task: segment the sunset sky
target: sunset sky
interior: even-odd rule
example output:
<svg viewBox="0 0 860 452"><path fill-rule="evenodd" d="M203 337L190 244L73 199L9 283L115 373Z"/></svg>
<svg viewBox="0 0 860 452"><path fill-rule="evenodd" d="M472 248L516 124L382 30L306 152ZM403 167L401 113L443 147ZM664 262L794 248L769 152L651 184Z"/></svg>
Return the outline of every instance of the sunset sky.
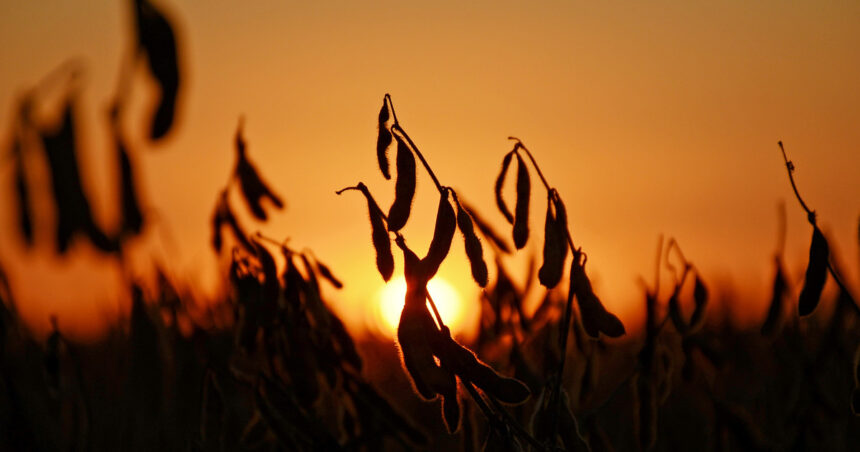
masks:
<svg viewBox="0 0 860 452"><path fill-rule="evenodd" d="M764 316L776 246L777 206L784 199L788 216L786 255L790 277L800 288L811 231L789 185L777 143L780 139L797 167L796 182L846 269L846 280L858 295L860 195L860 3L827 1L623 2L542 1L406 2L182 1L158 1L177 27L184 80L177 128L166 141L152 144L143 139L145 101L154 88L140 69L133 84L135 114L126 121L146 203L159 214L136 245L135 256L163 261L177 280L195 286L202 300L214 294L227 266L209 247L211 214L216 198L235 164L233 138L240 115L244 117L248 152L265 179L286 199L287 208L262 225L243 215L245 227L314 251L347 285L331 295L356 331L372 318L382 281L375 268L365 201L355 192L337 196L335 190L364 181L385 209L393 198L393 185L378 172L375 153L377 115L384 93L390 93L399 119L444 184L454 187L500 229L511 232L493 203L493 184L512 135L522 138L566 203L574 240L589 254L588 267L597 292L625 323L636 324L643 310L639 275L651 279L658 235L674 236L714 290L732 284L741 295L732 308L745 322L758 322ZM68 257L54 257L49 224L42 224L38 248L27 252L17 241L10 166L5 155L17 96L70 57L83 57L87 67L83 100L86 186L99 219L106 227L116 221L109 194L114 183L104 111L114 91L122 57L132 46L131 2L87 1L0 2L0 135L4 148L0 178L0 262L12 279L23 317L44 331L53 312L73 335L92 338L118 310L120 273L112 259L100 255L83 242ZM420 169L415 205L404 233L417 250L426 250L438 201L430 179ZM474 306L477 289L470 277L459 235L440 273ZM530 246L505 263L518 270L542 244L544 196L533 186Z"/></svg>

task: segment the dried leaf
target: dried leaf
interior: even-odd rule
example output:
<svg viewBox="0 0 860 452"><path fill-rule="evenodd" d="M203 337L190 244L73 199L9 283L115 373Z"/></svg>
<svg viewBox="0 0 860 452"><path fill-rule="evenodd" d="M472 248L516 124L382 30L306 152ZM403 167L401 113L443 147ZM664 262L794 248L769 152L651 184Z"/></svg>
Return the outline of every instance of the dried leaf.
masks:
<svg viewBox="0 0 860 452"><path fill-rule="evenodd" d="M514 152L512 151L505 155L503 159L501 170L496 180L495 187L495 194L497 206L508 222L512 224L514 220L514 218L503 199L502 195L502 191L507 172Z"/></svg>
<svg viewBox="0 0 860 452"><path fill-rule="evenodd" d="M236 133L236 139L237 161L235 169L235 174L238 178L243 196L250 210L257 219L264 221L267 219L267 215L261 204L262 198L267 198L279 209L283 208L283 202L280 197L271 190L261 178L253 164L249 161L246 151L246 145L242 133L242 127L241 122Z"/></svg>
<svg viewBox="0 0 860 452"><path fill-rule="evenodd" d="M175 35L172 26L163 13L148 0L135 0L135 8L137 28L137 36L139 49L146 57L150 71L161 89L161 97L151 124L150 139L157 140L165 136L170 130L174 122L177 95L180 81Z"/></svg>
<svg viewBox="0 0 860 452"><path fill-rule="evenodd" d="M543 250L543 262L541 267L538 272L538 276L540 283L549 289L553 288L560 282L568 249L566 241L566 230L553 210L554 205L551 196L547 203L547 209L545 223L545 240Z"/></svg>
<svg viewBox="0 0 860 452"><path fill-rule="evenodd" d="M443 190L440 197L433 237L429 246L428 253L422 260L423 273L428 280L435 275L439 267L449 252L453 237L457 227L457 218L453 209L448 199L448 194L447 190Z"/></svg>
<svg viewBox="0 0 860 452"><path fill-rule="evenodd" d="M406 223L409 217L416 186L416 162L411 150L399 135L396 138L398 146L396 159L397 175L395 186L395 198L388 215L388 231L399 231Z"/></svg>
<svg viewBox="0 0 860 452"><path fill-rule="evenodd" d="M806 272L805 282L799 297L799 315L803 316L811 314L814 310L819 302L821 294L825 284L827 276L827 265L829 257L829 247L825 238L818 227L814 227L811 245L809 255L809 263Z"/></svg>
<svg viewBox="0 0 860 452"><path fill-rule="evenodd" d="M517 249L522 249L528 240L529 232L528 218L530 198L530 180L527 168L522 158L517 153L518 172L517 170L516 192L517 196L516 200L514 221L513 228L513 235L514 243Z"/></svg>
<svg viewBox="0 0 860 452"><path fill-rule="evenodd" d="M392 141L392 135L386 124L389 118L389 109L385 98L383 101L383 105L379 113L378 120L377 156L380 169L386 180L390 180L389 160L388 160L387 151Z"/></svg>
<svg viewBox="0 0 860 452"><path fill-rule="evenodd" d="M481 242L475 233L472 218L459 202L458 204L457 217L457 224L464 238L465 250L470 263L471 273L474 279L480 287L486 287L488 280L488 269L486 263L483 258L483 250Z"/></svg>
<svg viewBox="0 0 860 452"><path fill-rule="evenodd" d="M785 276L783 271L781 259L777 256L775 259L776 272L774 278L772 289L772 293L767 316L761 328L761 334L768 336L772 335L778 327L783 309L783 301L787 287Z"/></svg>

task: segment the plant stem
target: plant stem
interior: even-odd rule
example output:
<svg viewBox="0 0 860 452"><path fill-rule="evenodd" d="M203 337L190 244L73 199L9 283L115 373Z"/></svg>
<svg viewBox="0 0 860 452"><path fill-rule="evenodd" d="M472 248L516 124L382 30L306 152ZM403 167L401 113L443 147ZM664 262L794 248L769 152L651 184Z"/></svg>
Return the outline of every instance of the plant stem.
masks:
<svg viewBox="0 0 860 452"><path fill-rule="evenodd" d="M778 141L778 144L782 153L787 169L790 182L797 199L807 214L807 219L812 226L817 229L816 218L815 212L809 208L800 195L793 178L794 165L787 157L782 141ZM830 259L828 259L827 266L829 272L840 288L846 295L850 299L856 310L860 311L856 301L841 279L841 278L834 268Z"/></svg>
<svg viewBox="0 0 860 452"><path fill-rule="evenodd" d="M816 226L815 212L809 209L799 193L793 177L793 172L795 169L794 165L787 157L782 141L778 141L778 145L782 153L787 170L789 179L794 192L799 202L808 215L808 221L814 226Z"/></svg>
<svg viewBox="0 0 860 452"><path fill-rule="evenodd" d="M405 139L409 146L416 154L430 176L440 193L442 193L444 189L437 178L426 160L415 144L406 132L400 125L398 120L396 114L390 95L386 93L384 98L388 103L393 119L392 131L396 131Z"/></svg>

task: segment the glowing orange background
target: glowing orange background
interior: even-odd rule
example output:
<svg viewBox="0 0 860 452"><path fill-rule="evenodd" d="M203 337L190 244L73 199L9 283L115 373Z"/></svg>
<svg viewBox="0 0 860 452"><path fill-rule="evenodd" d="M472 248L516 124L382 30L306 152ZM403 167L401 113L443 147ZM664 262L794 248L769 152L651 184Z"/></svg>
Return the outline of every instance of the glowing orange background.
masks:
<svg viewBox="0 0 860 452"><path fill-rule="evenodd" d="M159 256L177 277L197 286L204 297L215 293L219 264L209 247L209 220L215 198L234 164L232 139L239 114L245 115L250 154L267 180L287 199L288 209L257 228L274 237L290 236L293 246L311 248L345 280L347 288L333 296L356 327L382 280L374 270L366 207L358 195L337 197L334 190L364 180L384 206L393 198L393 186L382 179L375 162L376 116L384 92L392 93L399 118L444 183L456 187L500 227L504 221L493 205L492 186L510 134L524 139L568 205L574 239L589 253L589 266L598 292L623 320L634 323L642 309L637 275L651 276L656 238L662 233L676 237L713 287L732 284L747 295L732 308L749 322L764 315L777 227L776 204L786 199L789 222L786 257L795 282L801 278L810 235L805 218L792 197L776 142L782 139L797 167L798 184L848 268L848 280L857 288L857 223L860 210L860 2L632 2L623 5L588 2L284 2L170 1L164 7L178 23L186 78L179 128L166 143L154 147L137 140L135 159L145 178L141 188L177 244L174 250L154 223L139 245L138 257ZM124 1L94 5L68 1L0 2L0 135L7 137L16 95L70 56L83 56L89 65L84 103L89 124L86 173L98 218L106 224L114 220L106 189L114 177L97 156L108 151L99 116L113 91L123 51L131 45L131 11ZM8 207L0 211L0 259L12 277L25 318L44 329L50 312L60 313L60 324L80 336L94 335L117 310L119 272L111 261L87 251L57 261L47 243L27 254L14 240L15 222ZM406 230L411 244L429 244L436 201L429 179L420 174L415 213ZM459 237L440 274L474 295ZM8 164L0 169L5 207L12 192ZM533 203L532 229L540 237L543 202ZM135 87L139 110L150 88L138 77ZM130 121L137 138L144 127ZM530 242L537 252L541 239Z"/></svg>

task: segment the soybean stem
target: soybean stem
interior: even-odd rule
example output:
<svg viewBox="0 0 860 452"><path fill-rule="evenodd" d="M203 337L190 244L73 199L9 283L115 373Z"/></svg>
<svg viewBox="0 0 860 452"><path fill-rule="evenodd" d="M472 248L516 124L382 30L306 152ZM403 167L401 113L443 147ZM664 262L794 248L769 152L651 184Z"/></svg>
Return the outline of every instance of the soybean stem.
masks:
<svg viewBox="0 0 860 452"><path fill-rule="evenodd" d="M391 111L393 120L392 131L396 131L405 139L409 146L416 154L430 176L439 192L443 194L444 188L439 181L426 160L415 144L406 132L400 125L397 118L393 103L389 94L385 94L385 100L387 101Z"/></svg>

